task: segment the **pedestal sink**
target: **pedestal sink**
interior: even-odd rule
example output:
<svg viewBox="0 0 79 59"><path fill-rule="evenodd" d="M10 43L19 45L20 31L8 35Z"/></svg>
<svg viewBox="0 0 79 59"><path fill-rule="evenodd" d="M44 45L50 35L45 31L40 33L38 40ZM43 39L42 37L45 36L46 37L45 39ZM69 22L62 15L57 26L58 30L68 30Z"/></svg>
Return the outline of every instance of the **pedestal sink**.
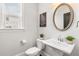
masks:
<svg viewBox="0 0 79 59"><path fill-rule="evenodd" d="M65 53L70 54L71 54L71 53L75 46L75 44L68 44L67 42L63 42L57 41L59 40L54 38L52 39L42 40L42 44L43 43L49 46L57 49Z"/></svg>

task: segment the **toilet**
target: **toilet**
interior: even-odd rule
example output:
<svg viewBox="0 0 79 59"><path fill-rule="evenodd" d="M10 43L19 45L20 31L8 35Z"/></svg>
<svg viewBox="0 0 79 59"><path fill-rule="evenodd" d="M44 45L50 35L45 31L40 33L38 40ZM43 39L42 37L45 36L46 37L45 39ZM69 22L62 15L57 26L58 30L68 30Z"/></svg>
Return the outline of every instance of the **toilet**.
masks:
<svg viewBox="0 0 79 59"><path fill-rule="evenodd" d="M35 47L30 48L25 51L25 54L29 56L39 56L41 53L42 49L46 48L45 47L45 46L41 41L43 40L37 39L36 42L37 46Z"/></svg>

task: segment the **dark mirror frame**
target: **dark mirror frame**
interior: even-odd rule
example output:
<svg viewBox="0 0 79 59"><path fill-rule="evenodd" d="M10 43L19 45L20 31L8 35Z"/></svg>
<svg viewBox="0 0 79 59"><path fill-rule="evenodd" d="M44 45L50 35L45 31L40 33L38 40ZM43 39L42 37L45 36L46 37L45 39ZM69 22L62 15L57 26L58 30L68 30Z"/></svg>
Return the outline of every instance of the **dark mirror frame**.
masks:
<svg viewBox="0 0 79 59"><path fill-rule="evenodd" d="M63 4L58 5L54 12L53 17L53 21L55 28L61 31L67 31L65 30L69 29L73 22L74 16L74 12L72 8L69 4L65 3L61 3ZM64 5L67 6L70 10L70 21L68 25L68 26L63 29L61 29L56 26L55 19L55 15L57 10L62 6Z"/></svg>
<svg viewBox="0 0 79 59"><path fill-rule="evenodd" d="M40 27L46 27L46 12L45 12L41 14L40 15Z"/></svg>

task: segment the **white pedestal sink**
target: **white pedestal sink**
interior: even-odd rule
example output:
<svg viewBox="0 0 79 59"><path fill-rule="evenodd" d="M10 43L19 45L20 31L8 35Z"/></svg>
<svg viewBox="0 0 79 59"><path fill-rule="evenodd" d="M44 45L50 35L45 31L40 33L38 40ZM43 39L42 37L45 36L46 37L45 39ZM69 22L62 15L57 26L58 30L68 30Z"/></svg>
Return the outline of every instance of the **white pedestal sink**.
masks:
<svg viewBox="0 0 79 59"><path fill-rule="evenodd" d="M69 44L65 42L61 42L56 39L49 39L45 40L41 40L43 41L41 42L47 45L57 49L65 53L70 54L74 48L75 44Z"/></svg>

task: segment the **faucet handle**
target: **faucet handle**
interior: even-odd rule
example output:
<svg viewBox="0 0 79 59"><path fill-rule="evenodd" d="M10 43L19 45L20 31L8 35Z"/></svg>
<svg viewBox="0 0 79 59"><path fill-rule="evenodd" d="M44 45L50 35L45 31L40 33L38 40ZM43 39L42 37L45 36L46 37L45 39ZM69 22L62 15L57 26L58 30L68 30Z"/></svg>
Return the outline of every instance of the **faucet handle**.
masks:
<svg viewBox="0 0 79 59"><path fill-rule="evenodd" d="M58 40L62 39L61 38L60 34L58 37Z"/></svg>

